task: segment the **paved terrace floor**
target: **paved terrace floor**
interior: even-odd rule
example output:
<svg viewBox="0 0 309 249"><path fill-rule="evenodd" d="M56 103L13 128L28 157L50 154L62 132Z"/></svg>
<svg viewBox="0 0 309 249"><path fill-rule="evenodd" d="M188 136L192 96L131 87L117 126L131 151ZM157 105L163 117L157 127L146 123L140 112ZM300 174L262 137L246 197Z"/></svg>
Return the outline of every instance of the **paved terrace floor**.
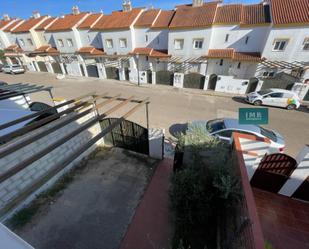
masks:
<svg viewBox="0 0 309 249"><path fill-rule="evenodd" d="M136 209L152 175L152 173L157 162L145 156L115 148L108 151L102 151L98 153L94 159L90 160L85 168L75 176L74 180L63 191L53 203L45 206L33 217L32 221L20 230L15 232L25 240L37 249L118 249L122 240L131 221Z"/></svg>
<svg viewBox="0 0 309 249"><path fill-rule="evenodd" d="M259 190L254 188L253 191L254 194L264 236L264 239L271 243L274 249L309 249L309 203L300 201L280 195Z"/></svg>

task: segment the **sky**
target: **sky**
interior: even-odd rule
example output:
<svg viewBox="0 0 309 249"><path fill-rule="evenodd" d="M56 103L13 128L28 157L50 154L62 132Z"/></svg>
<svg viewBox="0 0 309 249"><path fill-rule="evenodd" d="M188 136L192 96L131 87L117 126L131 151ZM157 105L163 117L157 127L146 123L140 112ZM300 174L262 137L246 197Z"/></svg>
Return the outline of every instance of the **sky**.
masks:
<svg viewBox="0 0 309 249"><path fill-rule="evenodd" d="M14 17L27 18L31 16L33 11L39 11L43 15L48 14L54 16L59 16L63 14L70 13L73 5L77 5L81 11L85 11L98 12L102 10L105 14L109 14L112 10L118 10L122 8L122 0L0 0L0 17L2 18L3 14L9 14L9 16ZM134 7L152 7L166 9L173 9L174 6L185 3L191 3L193 0L131 0ZM248 3L261 2L261 0L224 0L225 3Z"/></svg>

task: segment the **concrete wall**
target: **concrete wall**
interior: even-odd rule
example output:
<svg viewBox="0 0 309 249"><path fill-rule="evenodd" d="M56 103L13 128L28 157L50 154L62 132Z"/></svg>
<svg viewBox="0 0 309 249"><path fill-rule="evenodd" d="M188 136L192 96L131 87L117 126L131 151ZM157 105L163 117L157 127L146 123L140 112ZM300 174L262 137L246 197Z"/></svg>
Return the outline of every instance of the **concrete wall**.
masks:
<svg viewBox="0 0 309 249"><path fill-rule="evenodd" d="M72 31L53 32L51 35L49 32L45 33L48 39L49 43L54 44L56 47L60 52L61 53L74 53L80 48L78 40L80 38L76 37L75 32L71 30ZM67 40L70 39L73 41L73 46L71 47L69 47ZM61 39L62 39L64 46L62 47L60 46L58 40Z"/></svg>
<svg viewBox="0 0 309 249"><path fill-rule="evenodd" d="M136 28L134 29L135 37L135 47L149 47L158 50L167 50L168 48L168 35L169 31L167 29L163 30L159 29L139 28ZM148 38L148 41L146 41L146 34Z"/></svg>
<svg viewBox="0 0 309 249"><path fill-rule="evenodd" d="M75 151L97 134L99 133L101 129L99 123L98 123L73 138L35 162L0 184L0 210L3 210L4 207L11 202L34 183L57 165L67 158ZM21 149L17 150L1 159L0 164L0 172L3 173L50 145L54 143L68 134L80 127L80 124L84 124L94 117L96 113L91 113L84 117L79 119L52 133L32 143ZM57 124L60 120L56 121L29 133L7 144L1 146L1 150L14 146L24 139L41 132L47 128ZM66 167L64 171L60 172L53 180L62 175L66 171L75 165L84 157L88 155L96 148L93 146ZM29 202L36 196L33 196L45 188L40 188L40 190L36 191L29 197L25 203ZM3 220L15 210L11 210L2 217ZM75 114L71 114L66 117L62 118L61 121L66 118ZM103 143L101 139L97 144L98 145Z"/></svg>
<svg viewBox="0 0 309 249"><path fill-rule="evenodd" d="M134 47L132 37L132 30L128 29L129 30L117 30L105 32L101 32L101 35L103 43L104 50L107 54L111 55L115 53L122 55L125 55L133 51ZM127 41L127 47L125 48L120 48L120 39L126 39ZM112 40L113 42L113 48L108 48L106 45L106 40Z"/></svg>
<svg viewBox="0 0 309 249"><path fill-rule="evenodd" d="M100 32L88 30L78 30L79 32L80 37L82 45L82 47L92 46L98 48L103 48L103 44L102 39Z"/></svg>

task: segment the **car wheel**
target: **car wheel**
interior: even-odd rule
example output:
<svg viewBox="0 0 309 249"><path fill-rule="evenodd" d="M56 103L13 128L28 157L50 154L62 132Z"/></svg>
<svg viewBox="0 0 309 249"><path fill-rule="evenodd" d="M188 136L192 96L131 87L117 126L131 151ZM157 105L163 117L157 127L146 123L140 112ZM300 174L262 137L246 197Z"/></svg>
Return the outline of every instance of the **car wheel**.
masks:
<svg viewBox="0 0 309 249"><path fill-rule="evenodd" d="M291 104L287 106L287 110L295 110L296 109L296 105L295 104Z"/></svg>
<svg viewBox="0 0 309 249"><path fill-rule="evenodd" d="M257 100L252 103L256 106L258 106L262 105L262 101L261 100Z"/></svg>
<svg viewBox="0 0 309 249"><path fill-rule="evenodd" d="M12 75L16 74L12 71L9 73Z"/></svg>

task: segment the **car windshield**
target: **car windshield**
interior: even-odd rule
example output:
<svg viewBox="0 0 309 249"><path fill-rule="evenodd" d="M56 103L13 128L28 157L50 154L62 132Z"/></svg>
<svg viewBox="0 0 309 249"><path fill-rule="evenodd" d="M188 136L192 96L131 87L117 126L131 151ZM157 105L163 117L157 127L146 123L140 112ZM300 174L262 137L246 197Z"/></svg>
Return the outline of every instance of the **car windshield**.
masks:
<svg viewBox="0 0 309 249"><path fill-rule="evenodd" d="M267 129L260 126L259 127L262 135L266 137L275 142L277 142L277 138L276 134L272 131Z"/></svg>
<svg viewBox="0 0 309 249"><path fill-rule="evenodd" d="M11 67L15 68L20 68L20 66L18 65L15 65Z"/></svg>
<svg viewBox="0 0 309 249"><path fill-rule="evenodd" d="M260 95L264 95L268 94L272 92L271 90L263 90L256 92Z"/></svg>
<svg viewBox="0 0 309 249"><path fill-rule="evenodd" d="M225 129L225 125L223 120L221 119L215 119L217 120L212 120L208 122L207 121L206 127L209 133L210 132L215 132L220 130Z"/></svg>

